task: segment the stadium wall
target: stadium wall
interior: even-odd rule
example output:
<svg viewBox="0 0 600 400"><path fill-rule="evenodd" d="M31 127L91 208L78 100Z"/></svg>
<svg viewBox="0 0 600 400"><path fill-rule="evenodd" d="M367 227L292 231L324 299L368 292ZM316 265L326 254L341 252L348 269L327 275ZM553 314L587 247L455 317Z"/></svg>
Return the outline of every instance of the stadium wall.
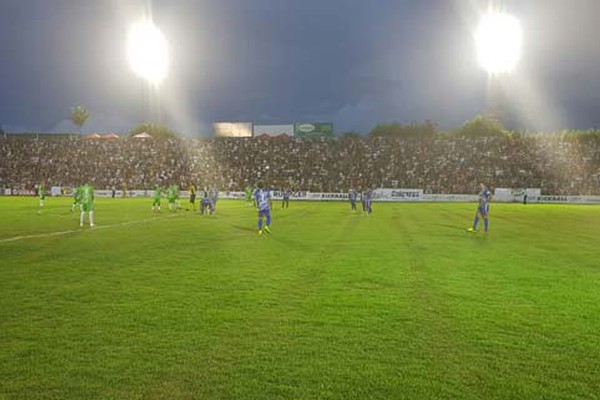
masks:
<svg viewBox="0 0 600 400"><path fill-rule="evenodd" d="M380 202L478 202L478 196L471 194L426 194L420 189L375 189L373 201ZM600 196L560 196L530 195L530 193L539 193L539 189L529 189L525 191L518 189L511 190L512 198L506 195L492 200L497 203L519 203L523 201L523 194L528 193L527 203L548 204L600 204ZM300 191L292 194L289 199L299 201L348 201L348 193L333 193ZM115 190L114 197L119 198L127 197L132 198L150 198L154 195L154 190ZM236 191L223 191L219 193L219 199L245 199L245 193ZM0 189L0 195L12 195L31 196L36 194L33 190L22 190ZM72 188L64 188L52 187L50 195L55 196L71 196ZM113 197L113 190L95 190L95 196L101 198L108 198ZM281 191L272 191L273 200L281 200L283 196ZM189 191L180 191L180 198L187 199L189 195Z"/></svg>

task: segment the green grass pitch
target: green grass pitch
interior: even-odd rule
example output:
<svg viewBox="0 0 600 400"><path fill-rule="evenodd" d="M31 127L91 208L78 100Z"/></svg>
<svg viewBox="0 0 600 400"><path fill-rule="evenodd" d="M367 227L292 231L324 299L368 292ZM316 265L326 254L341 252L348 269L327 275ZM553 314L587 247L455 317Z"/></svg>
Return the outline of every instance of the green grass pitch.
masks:
<svg viewBox="0 0 600 400"><path fill-rule="evenodd" d="M69 213L70 199L47 198L45 208L39 213L36 198L0 198L0 399L587 399L600 398L600 206L583 206L492 204L490 235L465 233L476 208L474 204L375 204L372 217L352 213L346 203L291 203L289 210L274 209L271 237L257 236L255 211L240 201L220 201L214 217L185 212L152 214L150 199L96 199L96 228L78 228L78 213Z"/></svg>

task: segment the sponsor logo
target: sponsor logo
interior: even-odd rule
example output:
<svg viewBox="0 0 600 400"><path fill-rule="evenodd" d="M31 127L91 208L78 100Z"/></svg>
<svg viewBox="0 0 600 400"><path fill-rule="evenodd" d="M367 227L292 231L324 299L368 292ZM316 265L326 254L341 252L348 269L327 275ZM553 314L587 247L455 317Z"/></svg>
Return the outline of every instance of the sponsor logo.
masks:
<svg viewBox="0 0 600 400"><path fill-rule="evenodd" d="M316 130L316 126L312 124L304 123L306 124L301 124L297 126L297 129L299 132L306 133L312 132Z"/></svg>
<svg viewBox="0 0 600 400"><path fill-rule="evenodd" d="M416 191L407 191L393 190L391 193L391 197L396 198L419 198L421 197L421 193Z"/></svg>

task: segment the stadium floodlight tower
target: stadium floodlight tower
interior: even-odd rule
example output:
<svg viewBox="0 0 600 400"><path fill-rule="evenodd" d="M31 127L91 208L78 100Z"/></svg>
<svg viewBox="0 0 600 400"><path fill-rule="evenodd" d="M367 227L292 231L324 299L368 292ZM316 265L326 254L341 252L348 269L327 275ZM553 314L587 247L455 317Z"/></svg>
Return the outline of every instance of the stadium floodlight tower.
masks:
<svg viewBox="0 0 600 400"><path fill-rule="evenodd" d="M499 75L509 73L513 71L518 63L521 55L522 31L520 23L514 16L500 12L488 11L481 18L475 34L476 45L477 49L479 64L491 75Z"/></svg>
<svg viewBox="0 0 600 400"><path fill-rule="evenodd" d="M155 107L149 106L149 108L155 108L152 116L156 118L160 110L158 98L158 94L159 86L167 76L169 68L169 59L168 44L164 35L150 19L144 19L130 26L127 39L127 57L131 70L146 82L148 95L148 103L155 103Z"/></svg>
<svg viewBox="0 0 600 400"><path fill-rule="evenodd" d="M479 64L488 74L488 113L501 121L505 104L502 81L505 76L513 72L521 58L522 36L522 30L519 20L512 15L490 9L482 15L474 36Z"/></svg>

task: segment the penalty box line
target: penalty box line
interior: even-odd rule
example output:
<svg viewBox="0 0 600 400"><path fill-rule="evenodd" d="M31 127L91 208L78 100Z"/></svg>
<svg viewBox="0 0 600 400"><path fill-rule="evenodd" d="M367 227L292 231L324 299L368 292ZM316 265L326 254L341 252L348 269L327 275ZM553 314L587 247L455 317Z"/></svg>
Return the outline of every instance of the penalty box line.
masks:
<svg viewBox="0 0 600 400"><path fill-rule="evenodd" d="M139 220L125 222L116 224L95 226L88 230L83 230L83 228L61 231L37 234L29 235L16 236L10 238L0 239L0 243L4 243L11 242L28 239L42 238L49 237L67 235L72 233L93 231L98 230L111 228L118 227L128 226L142 223L170 218L173 218L178 216L187 215L185 214L174 214L161 217L156 217Z"/></svg>

